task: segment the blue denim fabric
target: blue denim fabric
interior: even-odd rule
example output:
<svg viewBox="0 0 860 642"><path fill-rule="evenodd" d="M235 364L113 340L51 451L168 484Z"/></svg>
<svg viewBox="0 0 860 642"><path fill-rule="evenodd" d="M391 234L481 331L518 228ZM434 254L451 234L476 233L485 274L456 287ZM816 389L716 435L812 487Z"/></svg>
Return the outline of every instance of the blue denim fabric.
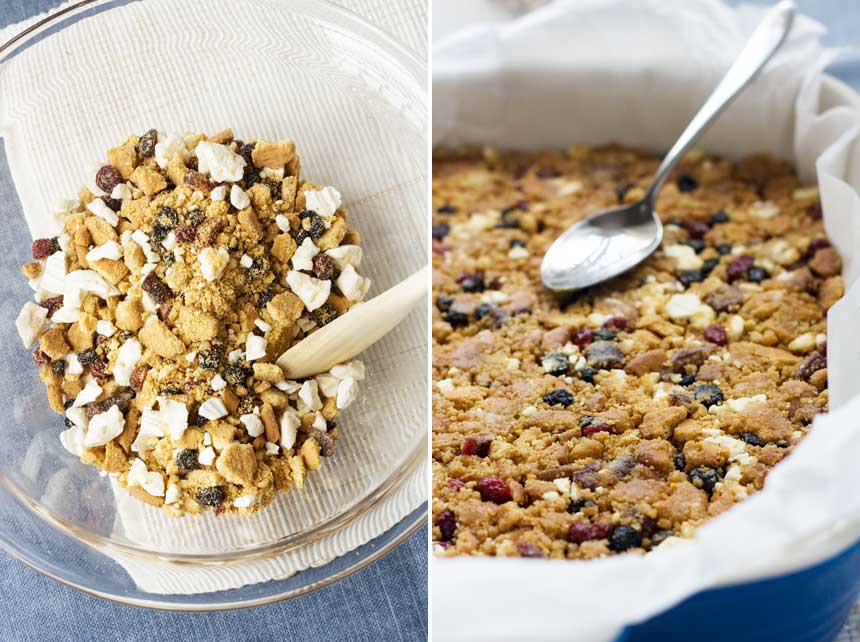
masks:
<svg viewBox="0 0 860 642"><path fill-rule="evenodd" d="M0 552L0 642L140 642L154 640L186 641L205 640L214 642L373 641L419 642L427 639L427 530L425 526L386 557L344 580L307 596L261 608L213 613L177 613L123 606L84 594L59 584L33 571ZM0 0L0 28L56 7L64 0ZM0 185L0 193L13 193L11 185ZM5 155L0 150L0 165L6 167Z"/></svg>

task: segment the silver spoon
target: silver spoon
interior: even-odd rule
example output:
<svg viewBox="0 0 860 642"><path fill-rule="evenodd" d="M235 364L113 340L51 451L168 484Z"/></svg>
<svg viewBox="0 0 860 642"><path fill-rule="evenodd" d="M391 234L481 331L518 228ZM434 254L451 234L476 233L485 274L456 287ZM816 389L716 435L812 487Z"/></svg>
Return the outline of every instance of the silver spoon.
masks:
<svg viewBox="0 0 860 642"><path fill-rule="evenodd" d="M578 290L615 277L642 262L660 245L663 235L662 224L654 209L657 194L675 165L711 123L749 83L784 42L791 28L795 12L795 3L790 0L785 0L775 5L766 15L719 84L664 158L645 197L637 202L592 215L567 229L549 248L541 263L541 279L548 288L560 292Z"/></svg>

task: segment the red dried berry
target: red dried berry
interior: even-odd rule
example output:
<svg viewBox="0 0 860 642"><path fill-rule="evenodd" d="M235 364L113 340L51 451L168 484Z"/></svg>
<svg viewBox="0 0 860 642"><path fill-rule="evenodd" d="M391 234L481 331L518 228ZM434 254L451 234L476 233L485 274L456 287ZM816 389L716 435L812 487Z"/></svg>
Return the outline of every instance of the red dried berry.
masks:
<svg viewBox="0 0 860 642"><path fill-rule="evenodd" d="M177 241L183 243L191 243L196 239L197 233L197 228L193 226L189 225L188 226L178 227L175 231Z"/></svg>
<svg viewBox="0 0 860 642"><path fill-rule="evenodd" d="M629 329L629 321L626 317L620 316L613 316L604 322L603 327L608 329L625 330Z"/></svg>
<svg viewBox="0 0 860 642"><path fill-rule="evenodd" d="M140 139L138 148L142 157L145 158L153 157L155 154L155 147L158 141L158 132L154 129L149 129Z"/></svg>
<svg viewBox="0 0 860 642"><path fill-rule="evenodd" d="M63 302L63 295L47 298L40 302L39 305L44 308L48 310L48 318L52 317L55 312L62 306Z"/></svg>
<svg viewBox="0 0 860 642"><path fill-rule="evenodd" d="M809 217L813 220L820 220L823 216L823 212L822 208L820 204L815 204L809 208L808 213Z"/></svg>
<svg viewBox="0 0 860 642"><path fill-rule="evenodd" d="M41 260L46 258L60 249L56 236L53 238L43 238L34 240L32 244L32 255L34 259Z"/></svg>
<svg viewBox="0 0 860 642"><path fill-rule="evenodd" d="M589 436L599 432L611 432L612 428L611 426L605 423L595 422L582 427L581 432L582 436Z"/></svg>
<svg viewBox="0 0 860 642"><path fill-rule="evenodd" d="M110 195L115 187L119 184L123 182L122 176L116 168L110 165L103 165L98 171L95 178L96 185L107 194Z"/></svg>
<svg viewBox="0 0 860 642"><path fill-rule="evenodd" d="M476 489L480 494L483 501L491 501L498 504L502 504L512 499L511 489L507 481L497 477L484 478L477 482Z"/></svg>
<svg viewBox="0 0 860 642"><path fill-rule="evenodd" d="M102 360L100 359L88 364L89 371L91 375L101 382L110 376L107 370L107 364Z"/></svg>
<svg viewBox="0 0 860 642"><path fill-rule="evenodd" d="M156 276L154 272L150 272L145 278L142 283L142 288L152 299L156 304L161 304L174 296L173 290Z"/></svg>
<svg viewBox="0 0 860 642"><path fill-rule="evenodd" d="M483 458L489 454L490 448L492 441L492 437L484 435L476 437L468 436L464 438L461 448L461 454L469 456L477 456Z"/></svg>
<svg viewBox="0 0 860 642"><path fill-rule="evenodd" d="M197 227L196 241L195 245L200 248L211 246L215 243L224 226L223 221L215 218L207 218Z"/></svg>
<svg viewBox="0 0 860 642"><path fill-rule="evenodd" d="M702 221L692 220L684 221L684 226L687 231L690 238L695 239L701 239L707 234L711 227L706 223Z"/></svg>
<svg viewBox="0 0 860 642"><path fill-rule="evenodd" d="M747 273L753 266L755 261L754 257L747 255L741 255L729 264L727 268L727 278L731 281L746 277Z"/></svg>
<svg viewBox="0 0 860 642"><path fill-rule="evenodd" d="M608 538L611 532L611 528L605 524L599 523L591 523L575 522L569 527L568 537L568 541L574 543L581 543L586 541L604 539Z"/></svg>
<svg viewBox="0 0 860 642"><path fill-rule="evenodd" d="M827 239L819 238L811 241L808 246L806 252L807 256L812 257L820 249L831 247L830 243Z"/></svg>
<svg viewBox="0 0 860 642"><path fill-rule="evenodd" d="M312 262L313 267L312 272L317 279L324 280L331 280L334 276L334 264L331 258L327 254L319 253L313 257Z"/></svg>
<svg viewBox="0 0 860 642"><path fill-rule="evenodd" d="M706 341L722 346L726 345L728 341L728 338L726 330L720 326L715 325L711 325L704 330L703 336Z"/></svg>
<svg viewBox="0 0 860 642"><path fill-rule="evenodd" d="M590 343L593 339L594 333L591 329L587 328L581 328L575 332L571 340L576 346L582 347Z"/></svg>
<svg viewBox="0 0 860 642"><path fill-rule="evenodd" d="M436 520L436 524L440 530L442 541L449 541L453 536L456 529L456 521L453 512L449 510L445 510L438 515Z"/></svg>
<svg viewBox="0 0 860 642"><path fill-rule="evenodd" d="M38 349L33 353L33 359L37 367L41 368L46 365L50 364L51 361L47 354L42 351Z"/></svg>

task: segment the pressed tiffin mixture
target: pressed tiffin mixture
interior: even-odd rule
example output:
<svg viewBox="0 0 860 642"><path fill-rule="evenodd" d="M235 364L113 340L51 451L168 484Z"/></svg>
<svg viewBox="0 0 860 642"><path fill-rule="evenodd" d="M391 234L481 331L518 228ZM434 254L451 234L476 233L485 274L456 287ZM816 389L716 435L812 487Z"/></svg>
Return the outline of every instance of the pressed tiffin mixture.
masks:
<svg viewBox="0 0 860 642"><path fill-rule="evenodd" d="M151 130L109 150L90 187L86 187L57 214L65 229L59 237L37 239L31 248L34 261L23 266L38 303L26 302L16 323L26 347L38 344L33 356L53 410L64 415L63 446L86 462L114 475L131 494L174 515L204 511L252 513L271 502L276 492L303 486L306 474L334 452L337 415L355 399L365 368L357 361L336 366L328 373L302 381L289 381L275 362L282 352L363 299L371 282L356 271L362 257L359 234L349 228L338 190L302 181L294 141L238 141L229 129L209 138L201 134L168 135Z"/></svg>
<svg viewBox="0 0 860 642"><path fill-rule="evenodd" d="M439 553L588 559L627 550L648 551L670 538L691 536L697 526L763 487L767 473L805 436L815 415L827 411L826 311L843 293L840 257L825 239L816 187L802 187L788 165L758 155L736 163L689 153L660 195L657 209L666 225L663 246L641 266L613 281L559 302L540 282L539 264L548 246L565 228L585 215L642 197L659 161L646 152L618 147L573 148L565 152L527 153L468 150L437 150L434 161L433 292L433 535Z"/></svg>

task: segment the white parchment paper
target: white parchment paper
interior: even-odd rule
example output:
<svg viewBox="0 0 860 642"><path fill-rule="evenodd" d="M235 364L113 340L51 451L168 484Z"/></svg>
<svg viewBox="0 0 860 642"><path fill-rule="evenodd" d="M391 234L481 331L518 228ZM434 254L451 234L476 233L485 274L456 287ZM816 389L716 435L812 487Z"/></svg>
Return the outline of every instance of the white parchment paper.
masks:
<svg viewBox="0 0 860 642"><path fill-rule="evenodd" d="M310 19L297 24L279 0L262 0L253 7L230 0L207 0L204 11L197 0L146 0L89 17L38 44L3 66L0 78L0 128L16 190L34 238L59 232L55 204L92 179L106 148L151 127L178 132L189 130L215 132L231 125L237 134L267 138L296 137L306 178L339 187L366 244L363 270L373 278L372 296L395 284L426 262L426 109L415 110L409 96L388 97L365 113L362 109L385 91L398 92L397 71L382 54L373 70L363 57L374 57L358 36L330 25L321 30ZM277 496L274 503L252 517L211 516L174 520L116 488L114 537L146 550L168 554L227 554L245 547L261 546L325 521L352 502L360 489L370 490L395 473L422 437L426 414L426 318L417 311L363 356L369 367L361 395L375 399L376 411L359 401L342 418L343 433L335 460L309 477L306 489ZM201 566L161 563L112 550L108 553L126 569L142 591L165 594L207 593L287 577L307 568L321 566L383 534L426 501L426 461L347 526L305 546L274 557L242 563ZM426 49L426 5L419 0L344 0L340 3L381 23L401 36L421 59ZM401 110L399 123L411 119L416 134L382 129L388 108ZM0 31L0 42L21 31L26 23Z"/></svg>
<svg viewBox="0 0 860 642"><path fill-rule="evenodd" d="M509 559L437 559L433 561L433 630L439 640L572 640L579 642L610 642L628 624L642 621L703 588L790 571L828 557L860 538L860 497L856 490L856 472L860 454L860 345L855 323L860 313L860 197L859 97L821 74L833 54L819 44L822 26L800 17L786 45L761 75L716 123L699 144L709 151L735 159L760 150L793 161L805 182L819 181L828 235L845 260L846 295L829 313L828 348L831 413L816 419L814 429L797 450L769 475L766 489L704 526L695 539L641 557L632 555L586 562ZM441 39L434 48L434 144L464 143L533 148L614 142L667 150L726 70L761 17L761 8L730 9L717 0L559 0L525 17L491 25L478 25Z"/></svg>

